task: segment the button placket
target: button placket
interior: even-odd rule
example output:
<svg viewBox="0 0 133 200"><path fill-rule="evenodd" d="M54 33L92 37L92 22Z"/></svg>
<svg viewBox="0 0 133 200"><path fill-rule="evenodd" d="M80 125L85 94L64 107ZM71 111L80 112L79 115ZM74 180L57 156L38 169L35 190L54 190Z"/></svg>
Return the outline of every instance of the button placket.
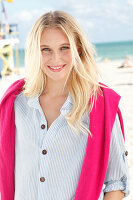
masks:
<svg viewBox="0 0 133 200"><path fill-rule="evenodd" d="M40 152L42 156L41 155L40 166L40 177L39 175L40 182L40 186L39 190L42 187L44 187L44 184L41 183L43 183L47 184L47 181L45 181L49 179L47 177L48 173L48 167L46 166L49 166L49 161L47 160L49 155L48 154L49 150L50 152L49 145L51 146L54 142L55 136L58 132L59 129L61 128L59 124L61 123L54 123L53 123L49 129L47 131L47 122L46 122L43 120L41 120L40 128L41 130L41 134L42 132L44 133L48 133L43 135L45 135L45 139L44 137L43 140L41 147L41 152ZM65 122L64 120L64 116L60 115L58 118L58 121L60 122L63 118L63 122Z"/></svg>
<svg viewBox="0 0 133 200"><path fill-rule="evenodd" d="M41 118L41 124L40 125L41 129L47 131L47 121L41 107L39 103L39 99L38 101L39 107L39 111Z"/></svg>
<svg viewBox="0 0 133 200"><path fill-rule="evenodd" d="M43 168L45 161L46 160L42 157L40 157L40 174L39 172L40 179L39 177L40 181L40 184L44 183L46 180L45 175L45 171L42 170L45 168ZM41 155L43 156L48 152L44 149L40 151ZM39 189L40 189L40 188L39 187Z"/></svg>

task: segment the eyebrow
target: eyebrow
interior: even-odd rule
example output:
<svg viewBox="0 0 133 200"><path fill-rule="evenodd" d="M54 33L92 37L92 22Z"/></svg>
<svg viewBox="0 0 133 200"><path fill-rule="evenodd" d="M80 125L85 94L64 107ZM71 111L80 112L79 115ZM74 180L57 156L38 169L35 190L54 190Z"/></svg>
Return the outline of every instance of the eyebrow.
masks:
<svg viewBox="0 0 133 200"><path fill-rule="evenodd" d="M60 44L60 46L67 45L71 46L70 45L69 43L62 43L64 44ZM40 47L49 47L49 45L48 45L42 44L44 45L40 45Z"/></svg>

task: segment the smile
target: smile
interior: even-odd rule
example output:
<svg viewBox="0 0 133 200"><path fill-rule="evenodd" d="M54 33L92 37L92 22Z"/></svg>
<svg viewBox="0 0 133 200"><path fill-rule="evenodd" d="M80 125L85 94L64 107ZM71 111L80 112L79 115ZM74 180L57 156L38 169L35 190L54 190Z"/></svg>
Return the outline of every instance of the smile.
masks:
<svg viewBox="0 0 133 200"><path fill-rule="evenodd" d="M67 65L65 63L64 65L52 66L48 66L49 69L53 71L57 71L55 72L60 71Z"/></svg>

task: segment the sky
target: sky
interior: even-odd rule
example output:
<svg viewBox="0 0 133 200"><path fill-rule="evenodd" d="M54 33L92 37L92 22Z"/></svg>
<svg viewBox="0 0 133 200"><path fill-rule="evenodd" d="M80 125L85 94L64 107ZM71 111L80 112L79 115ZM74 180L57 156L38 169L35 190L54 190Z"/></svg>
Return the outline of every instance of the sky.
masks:
<svg viewBox="0 0 133 200"><path fill-rule="evenodd" d="M78 22L86 34L89 40L93 43L111 42L120 41L126 41L133 40L133 0L75 0L15 0L11 3L4 1L5 8L7 13L9 23L17 23L19 28L19 36L20 42L19 47L24 49L26 39L29 32L35 21L43 14L51 10L61 10L70 13ZM0 19L2 17L0 12Z"/></svg>

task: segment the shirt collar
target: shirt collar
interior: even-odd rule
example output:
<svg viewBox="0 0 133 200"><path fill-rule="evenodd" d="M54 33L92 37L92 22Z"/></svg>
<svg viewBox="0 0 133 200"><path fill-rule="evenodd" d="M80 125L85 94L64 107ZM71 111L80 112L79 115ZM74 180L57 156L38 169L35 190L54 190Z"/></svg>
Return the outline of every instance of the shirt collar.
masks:
<svg viewBox="0 0 133 200"><path fill-rule="evenodd" d="M39 109L40 105L39 101L39 97L37 94L36 96L30 97L27 102L30 108L31 107L37 109Z"/></svg>
<svg viewBox="0 0 133 200"><path fill-rule="evenodd" d="M73 100L71 94L69 93L67 98L60 110L61 114L66 115L70 112L73 106Z"/></svg>
<svg viewBox="0 0 133 200"><path fill-rule="evenodd" d="M67 98L60 110L61 114L65 115L69 113L72 108L73 104L73 100L71 94L69 93ZM40 109L41 106L40 105L39 100L39 96L37 94L36 96L30 97L27 102L29 106L36 109Z"/></svg>

